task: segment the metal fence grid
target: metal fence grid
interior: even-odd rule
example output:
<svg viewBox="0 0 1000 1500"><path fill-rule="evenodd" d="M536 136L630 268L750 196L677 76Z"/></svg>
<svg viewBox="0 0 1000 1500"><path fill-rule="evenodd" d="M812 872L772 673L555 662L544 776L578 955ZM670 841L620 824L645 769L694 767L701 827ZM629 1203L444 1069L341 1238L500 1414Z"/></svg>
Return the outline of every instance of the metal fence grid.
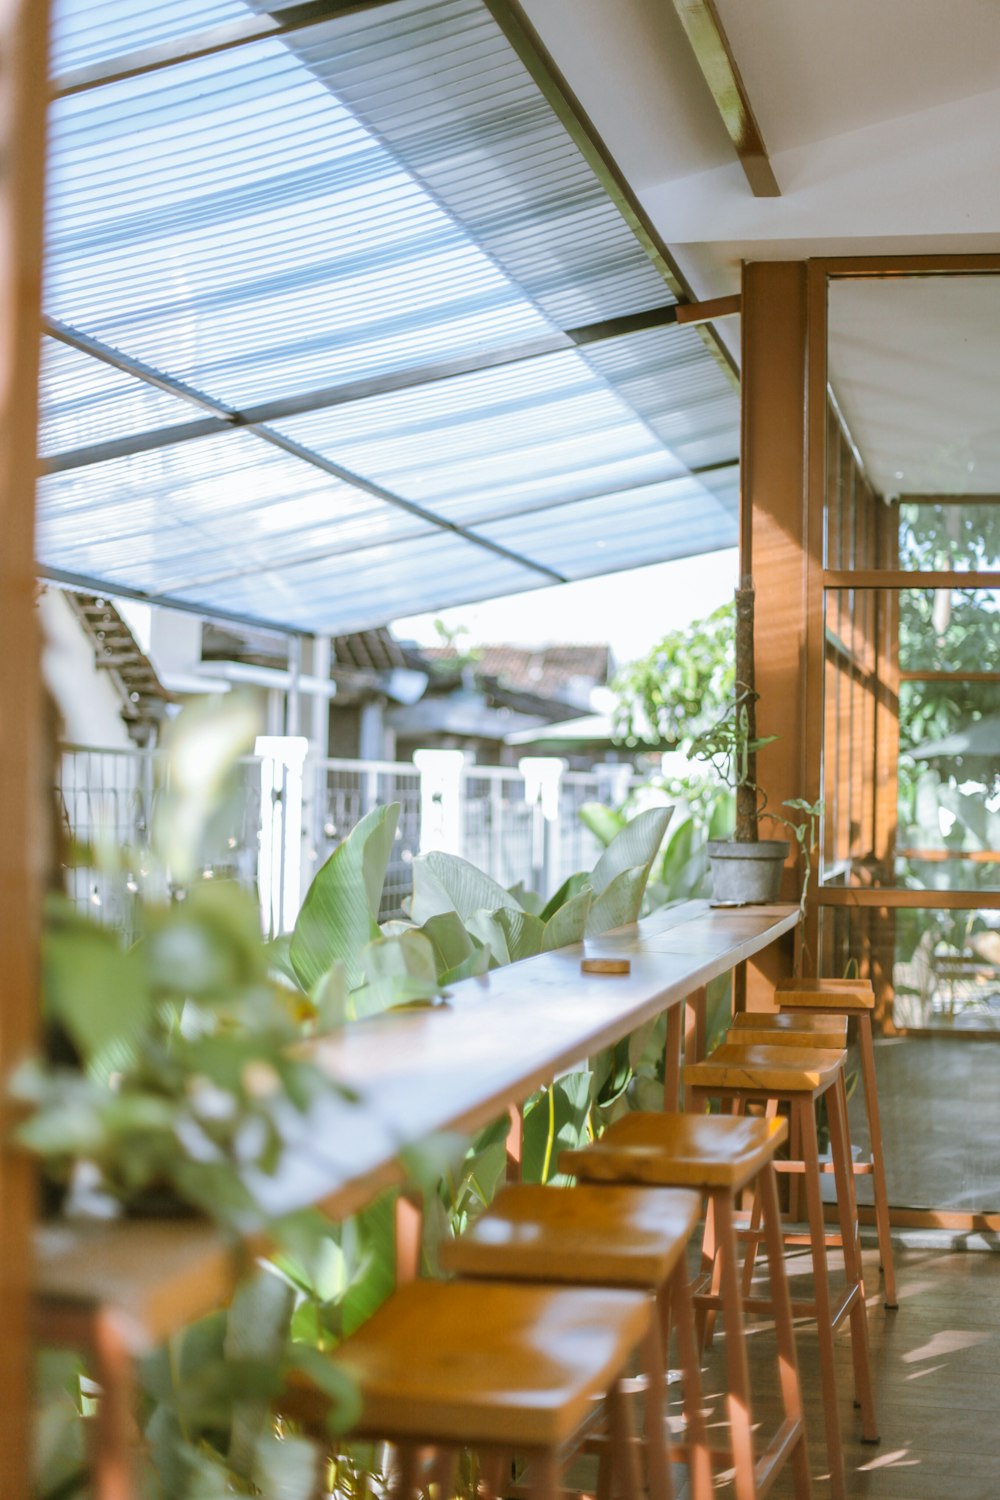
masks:
<svg viewBox="0 0 1000 1500"><path fill-rule="evenodd" d="M303 892L317 870L370 809L392 802L400 803L400 815L381 904L380 919L398 915L412 890L412 862L421 849L423 797L421 771L410 763L307 758L302 771L302 821L293 827L287 790L288 768L276 762L262 781L262 757L248 757L239 763L235 794L212 830L205 859L204 876L233 878L259 894L265 930L279 931L289 860L273 853L280 847L300 862ZM65 835L77 845L111 849L117 858L101 864L91 861L68 870L68 889L73 901L133 937L136 898L144 883L152 827L165 768L160 752L67 746L62 753L56 790L57 810ZM459 853L506 888L521 882L547 899L569 874L593 867L601 846L578 818L584 802L609 798L608 775L567 771L560 780L557 817L546 820L540 801L529 801L526 779L517 768L466 765L459 774ZM269 788L270 807L262 804L262 784ZM261 848L272 852L263 862Z"/></svg>

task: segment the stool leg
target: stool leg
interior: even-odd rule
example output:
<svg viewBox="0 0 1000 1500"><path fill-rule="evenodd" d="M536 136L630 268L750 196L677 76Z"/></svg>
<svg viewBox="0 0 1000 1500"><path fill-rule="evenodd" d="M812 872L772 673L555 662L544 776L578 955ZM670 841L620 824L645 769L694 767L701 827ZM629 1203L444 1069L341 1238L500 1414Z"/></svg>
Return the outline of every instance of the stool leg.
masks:
<svg viewBox="0 0 1000 1500"><path fill-rule="evenodd" d="M681 1069L682 1023L681 1005L677 1002L666 1011L666 1034L664 1054L664 1077L663 1108L665 1112L677 1112L680 1108L681 1089L680 1085Z"/></svg>
<svg viewBox="0 0 1000 1500"><path fill-rule="evenodd" d="M832 1308L826 1249L826 1235L820 1186L820 1172L813 1100L796 1098L792 1104L793 1117L797 1115L804 1167L804 1183L812 1256L814 1291L831 1493L835 1500L844 1500L845 1484L833 1341Z"/></svg>
<svg viewBox="0 0 1000 1500"><path fill-rule="evenodd" d="M557 1454L549 1448L531 1457L529 1472L529 1492L532 1500L560 1500L561 1484L561 1468Z"/></svg>
<svg viewBox="0 0 1000 1500"><path fill-rule="evenodd" d="M391 1493L395 1500L412 1500L417 1490L418 1460L418 1446L413 1443L402 1443L397 1446L397 1459Z"/></svg>
<svg viewBox="0 0 1000 1500"><path fill-rule="evenodd" d="M669 1295L673 1310L679 1360L683 1376L683 1395L691 1500L712 1500L713 1491L711 1461L703 1407L699 1354L695 1332L694 1312L686 1270L682 1264L675 1272L670 1282Z"/></svg>
<svg viewBox="0 0 1000 1500"><path fill-rule="evenodd" d="M644 1446L647 1458L647 1481L650 1500L673 1500L673 1488L670 1470L669 1437L666 1421L667 1394L665 1376L667 1354L661 1334L659 1317L654 1315L642 1349L642 1356L646 1377Z"/></svg>
<svg viewBox="0 0 1000 1500"><path fill-rule="evenodd" d="M607 1394L606 1401L609 1422L616 1493L624 1500L641 1500L642 1488L632 1427L629 1403L623 1392L620 1379L616 1379ZM669 1494L669 1482L668 1465L664 1465L663 1469ZM650 1488L650 1500L663 1500ZM665 1455L665 1445L661 1443L660 1448ZM653 1474L651 1468L650 1481L652 1486Z"/></svg>
<svg viewBox="0 0 1000 1500"><path fill-rule="evenodd" d="M734 1467L734 1489L737 1500L756 1500L756 1477L754 1460L749 1378L743 1323L738 1254L732 1200L728 1192L713 1193L721 1276L720 1290L725 1321L725 1350L728 1392L727 1399Z"/></svg>
<svg viewBox="0 0 1000 1500"><path fill-rule="evenodd" d="M894 1309L898 1306L893 1251L891 1239L883 1141L880 1120L871 1019L870 1013L866 1010L859 1017L858 1042L872 1156L872 1170L875 1212L879 1249L884 1276L885 1306Z"/></svg>
<svg viewBox="0 0 1000 1500"><path fill-rule="evenodd" d="M805 1431L804 1413L787 1274L784 1258L784 1247L774 1165L768 1162L758 1176L756 1201L761 1204L773 1304L783 1410L787 1421L798 1424L799 1434L791 1453L796 1500L811 1500L811 1478Z"/></svg>
<svg viewBox="0 0 1000 1500"><path fill-rule="evenodd" d="M443 1448L438 1450L433 1462L430 1474L430 1483L438 1487L439 1500L453 1500L455 1493L455 1481L458 1455L453 1449Z"/></svg>
<svg viewBox="0 0 1000 1500"><path fill-rule="evenodd" d="M762 1220L760 1198L759 1193L755 1193L753 1199L750 1212L748 1248L744 1259L742 1277L742 1289L744 1297L749 1297L751 1293ZM765 1118L772 1119L776 1117L778 1109L778 1099L768 1099L765 1108Z"/></svg>
<svg viewBox="0 0 1000 1500"><path fill-rule="evenodd" d="M836 1085L828 1094L831 1129L831 1150L833 1158L845 1269L848 1287L854 1286L858 1289L850 1310L851 1339L857 1401L861 1409L863 1440L874 1443L879 1442L870 1367L867 1320L857 1218L854 1177L846 1108L846 1086L841 1072Z"/></svg>

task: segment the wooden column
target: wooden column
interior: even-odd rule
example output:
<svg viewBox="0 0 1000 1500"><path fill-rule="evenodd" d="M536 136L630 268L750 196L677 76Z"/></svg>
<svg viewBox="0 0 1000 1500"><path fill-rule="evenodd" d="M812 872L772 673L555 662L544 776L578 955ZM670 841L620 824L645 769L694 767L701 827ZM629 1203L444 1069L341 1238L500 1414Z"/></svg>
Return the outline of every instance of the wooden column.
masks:
<svg viewBox="0 0 1000 1500"><path fill-rule="evenodd" d="M39 878L43 843L37 822L39 705L35 599L34 514L46 80L47 0L0 0L0 537L0 829L0 951L3 963L3 996L0 1008L0 1082L35 1044L37 1023L36 974ZM0 1461L4 1500L26 1500L29 1493L30 1383L28 1311L30 1284L30 1236L34 1205L33 1177L26 1159L7 1145L13 1112L4 1100L0 1105L0 1289L5 1318L0 1346Z"/></svg>
<svg viewBox="0 0 1000 1500"><path fill-rule="evenodd" d="M741 576L752 575L756 591L755 655L758 735L780 737L759 756L758 777L771 809L781 813L784 799L817 796L805 774L804 676L807 650L806 581L807 532L805 503L806 265L800 262L745 263L742 292ZM747 1005L751 1009L769 1005L780 949L749 965ZM799 873L790 860L783 875L782 900L797 900ZM763 837L783 837L782 829L764 822L761 831Z"/></svg>

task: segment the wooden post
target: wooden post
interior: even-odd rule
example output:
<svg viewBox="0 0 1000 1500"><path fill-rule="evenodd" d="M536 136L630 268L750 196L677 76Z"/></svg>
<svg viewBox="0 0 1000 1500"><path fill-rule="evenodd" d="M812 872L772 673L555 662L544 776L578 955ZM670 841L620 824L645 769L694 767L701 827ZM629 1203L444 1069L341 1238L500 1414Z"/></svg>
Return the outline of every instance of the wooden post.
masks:
<svg viewBox="0 0 1000 1500"><path fill-rule="evenodd" d="M799 262L746 263L743 270L741 520L740 577L753 577L755 588L755 686L758 693L756 730L759 737L779 736L760 756L756 775L772 810L779 811L785 799L810 795L805 763L806 567L809 539L804 493L805 440L806 266ZM752 962L748 965L746 1006L750 1009L769 1008L774 976ZM799 870L791 863L784 870L781 895L783 900L798 900Z"/></svg>
<svg viewBox="0 0 1000 1500"><path fill-rule="evenodd" d="M35 601L34 516L40 311L48 0L0 0L0 536L0 767L0 951L3 955L4 988L0 1017L0 1088L11 1070L34 1046L37 1032L37 901L43 842L38 828L39 696ZM27 1500L29 1489L30 1410L29 1303L34 1182L28 1160L8 1144L14 1115L4 1093L0 1102L0 1299L5 1313L0 1343L0 1449L4 1500Z"/></svg>

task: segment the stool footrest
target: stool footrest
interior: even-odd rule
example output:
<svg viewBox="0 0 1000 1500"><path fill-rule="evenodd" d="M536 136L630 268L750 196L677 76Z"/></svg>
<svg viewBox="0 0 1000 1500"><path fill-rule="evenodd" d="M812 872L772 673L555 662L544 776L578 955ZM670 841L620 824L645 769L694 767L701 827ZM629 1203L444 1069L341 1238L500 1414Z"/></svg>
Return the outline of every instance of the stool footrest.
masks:
<svg viewBox="0 0 1000 1500"><path fill-rule="evenodd" d="M861 1293L861 1288L856 1285L848 1289L839 1302L833 1309L831 1327L837 1329L851 1310ZM750 1296L744 1299L743 1306L746 1311L768 1314L774 1310L771 1298ZM792 1299L791 1306L793 1317L815 1319L816 1315L815 1301ZM697 1299L698 1305L719 1307L721 1299L708 1295Z"/></svg>

